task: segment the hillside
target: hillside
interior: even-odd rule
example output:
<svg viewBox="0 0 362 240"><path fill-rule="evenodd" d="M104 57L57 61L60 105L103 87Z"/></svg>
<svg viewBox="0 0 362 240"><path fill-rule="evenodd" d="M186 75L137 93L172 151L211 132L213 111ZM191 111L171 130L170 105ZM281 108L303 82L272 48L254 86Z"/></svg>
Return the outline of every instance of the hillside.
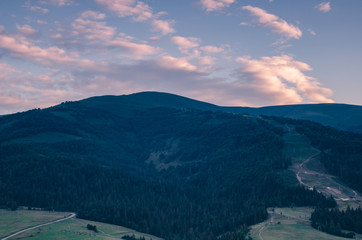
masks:
<svg viewBox="0 0 362 240"><path fill-rule="evenodd" d="M146 104L152 106L172 107L182 109L194 109L210 111L220 111L243 114L244 113L255 115L260 115L277 116L289 118L314 121L326 125L345 130L362 133L362 125L360 119L362 119L362 106L343 104L307 104L295 105L273 106L256 108L246 107L227 107L219 106L199 101L168 93L150 92L143 92L134 94L121 96L123 98L142 104Z"/></svg>
<svg viewBox="0 0 362 240"><path fill-rule="evenodd" d="M77 212L77 217L121 225L167 239L214 239L226 232L237 234L240 240L246 236L247 226L265 220L267 216L266 206L334 206L335 202L314 191L308 191L302 187L285 185L278 172L287 168L290 162L283 154L283 129L260 118L212 111L203 111L187 108L161 107L129 100L125 97L106 96L92 98L77 102L69 102L50 108L9 115L0 118L0 157L2 167L0 171L0 207L14 208L18 205Z"/></svg>
<svg viewBox="0 0 362 240"><path fill-rule="evenodd" d="M83 240L88 240L92 239L101 240L105 240L126 239L133 236L138 240L162 240L162 239L130 229L119 226L86 220L68 216L73 216L71 213L50 211L30 210L21 209L14 211L0 210L0 239L34 239L39 240L60 239ZM88 224L97 227L97 232L86 228Z"/></svg>

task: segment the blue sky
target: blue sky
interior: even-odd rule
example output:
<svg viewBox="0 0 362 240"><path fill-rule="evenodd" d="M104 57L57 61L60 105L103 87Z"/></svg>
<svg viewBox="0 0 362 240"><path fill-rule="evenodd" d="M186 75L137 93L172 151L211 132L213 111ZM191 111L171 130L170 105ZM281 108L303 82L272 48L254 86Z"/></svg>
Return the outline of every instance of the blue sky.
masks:
<svg viewBox="0 0 362 240"><path fill-rule="evenodd" d="M173 93L221 105L258 106L307 103L338 102L362 104L361 90L362 36L362 0L329 1L309 0L134 0L18 0L14 1L0 1L0 115L34 108L51 106L67 100L77 100L96 95L119 95L142 91L160 91Z"/></svg>

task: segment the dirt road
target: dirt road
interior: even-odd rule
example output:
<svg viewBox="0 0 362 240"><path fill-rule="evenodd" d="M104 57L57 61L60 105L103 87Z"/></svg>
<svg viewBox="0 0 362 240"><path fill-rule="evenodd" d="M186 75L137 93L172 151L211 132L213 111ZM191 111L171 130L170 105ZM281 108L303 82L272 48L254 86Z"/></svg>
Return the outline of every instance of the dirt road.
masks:
<svg viewBox="0 0 362 240"><path fill-rule="evenodd" d="M6 240L11 238L15 236L25 232L31 230L41 227L49 225L60 222L65 221L72 218L76 216L76 214L75 213L71 213L69 216L61 219L56 220L46 223L38 225L21 230L14 233L10 235L0 239L2 240Z"/></svg>

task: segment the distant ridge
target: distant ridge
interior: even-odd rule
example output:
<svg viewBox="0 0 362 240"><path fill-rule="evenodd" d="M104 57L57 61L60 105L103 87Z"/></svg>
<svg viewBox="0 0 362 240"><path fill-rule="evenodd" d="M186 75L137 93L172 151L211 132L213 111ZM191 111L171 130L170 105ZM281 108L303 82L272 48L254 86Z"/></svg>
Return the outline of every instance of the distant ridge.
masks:
<svg viewBox="0 0 362 240"><path fill-rule="evenodd" d="M173 94L160 92L142 92L138 93L131 94L126 96L126 98L139 103L146 104L150 104L154 106L167 107L178 108L195 109L207 111L216 111L221 110L219 106L212 104L196 100L181 96Z"/></svg>
<svg viewBox="0 0 362 240"><path fill-rule="evenodd" d="M169 93L148 91L150 92L142 92L126 95L117 96L113 95L100 96L88 98L75 103L91 106L93 108L116 112L129 108L141 108L160 107L182 109L195 109L203 111L220 111L239 114L263 115L272 116L277 116L303 120L308 120L318 122L325 125L335 127L339 129L362 133L362 106L337 103L305 104L293 105L283 105L262 107L258 108L248 107L236 107L220 106Z"/></svg>
<svg viewBox="0 0 362 240"><path fill-rule="evenodd" d="M126 99L138 104L156 107L168 107L175 108L196 109L206 111L220 111L244 114L277 116L305 120L315 121L330 126L345 130L357 132L362 132L362 106L337 103L305 104L270 106L257 108L247 107L235 107L219 106L185 97L173 94L160 92L140 92L132 94L119 96L126 100Z"/></svg>

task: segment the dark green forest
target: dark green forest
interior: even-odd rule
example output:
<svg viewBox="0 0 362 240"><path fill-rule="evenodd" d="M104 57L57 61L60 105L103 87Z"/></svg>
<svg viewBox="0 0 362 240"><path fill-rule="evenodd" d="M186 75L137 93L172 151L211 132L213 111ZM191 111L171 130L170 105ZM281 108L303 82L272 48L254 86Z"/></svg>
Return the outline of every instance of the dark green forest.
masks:
<svg viewBox="0 0 362 240"><path fill-rule="evenodd" d="M296 126L296 131L308 137L312 145L321 151L320 160L324 167L332 174L339 177L350 187L359 191L362 192L362 134L339 130L331 127L321 125L321 124L309 121L305 121L276 117L264 117L284 124L291 124Z"/></svg>
<svg viewBox="0 0 362 240"><path fill-rule="evenodd" d="M299 186L286 186L280 176L279 171L288 167L291 161L283 156L283 130L258 117L244 116L229 113L159 107L152 107L120 99L104 97L88 99L80 102L69 102L44 110L36 110L0 117L0 207L11 208L18 206L40 207L53 210L75 211L80 218L117 224L168 239L246 239L248 226L267 219L266 207L302 206L335 207L335 201Z"/></svg>
<svg viewBox="0 0 362 240"><path fill-rule="evenodd" d="M352 209L348 207L347 209L342 211L337 208L330 209L322 208L318 208L312 213L311 218L313 227L321 230L331 234L343 237L352 238L354 237L354 233L362 233L362 211L360 207L356 209Z"/></svg>

